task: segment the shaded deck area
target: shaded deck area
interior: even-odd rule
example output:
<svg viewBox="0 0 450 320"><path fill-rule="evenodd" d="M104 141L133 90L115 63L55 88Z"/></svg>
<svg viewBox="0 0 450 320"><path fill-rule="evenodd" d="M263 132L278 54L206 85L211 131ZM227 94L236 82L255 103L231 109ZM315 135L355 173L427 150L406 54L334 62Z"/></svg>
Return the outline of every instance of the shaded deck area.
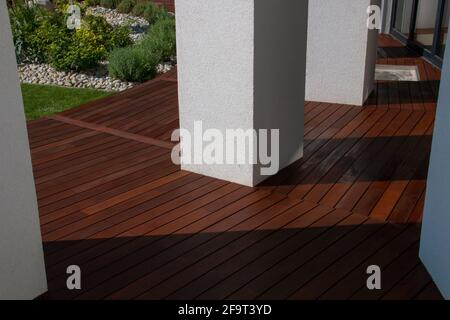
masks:
<svg viewBox="0 0 450 320"><path fill-rule="evenodd" d="M176 76L174 72L130 90L65 112L56 116L31 122L28 126L41 221L49 289L44 299L379 299L440 299L440 295L418 257L418 249L429 153L435 113L439 71L419 58L413 56L389 37L381 37L379 50L380 62L392 64L417 64L423 81L379 83L365 108L310 102L305 105L305 157L257 188L250 188L179 170L170 160L172 130L178 127L177 90ZM80 265L82 272L82 291L66 290L66 267L73 264ZM366 286L366 268L374 263L382 268L382 290L369 291Z"/></svg>

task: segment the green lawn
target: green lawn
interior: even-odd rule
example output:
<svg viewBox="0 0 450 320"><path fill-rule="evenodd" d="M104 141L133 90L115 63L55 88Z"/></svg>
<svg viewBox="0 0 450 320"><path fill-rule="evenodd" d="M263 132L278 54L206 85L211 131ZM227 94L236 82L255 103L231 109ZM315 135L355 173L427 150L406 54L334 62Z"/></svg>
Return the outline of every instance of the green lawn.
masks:
<svg viewBox="0 0 450 320"><path fill-rule="evenodd" d="M104 91L89 89L69 88L46 85L22 84L21 86L27 120L37 119L44 116L54 114L80 105L99 98L109 95L110 93Z"/></svg>

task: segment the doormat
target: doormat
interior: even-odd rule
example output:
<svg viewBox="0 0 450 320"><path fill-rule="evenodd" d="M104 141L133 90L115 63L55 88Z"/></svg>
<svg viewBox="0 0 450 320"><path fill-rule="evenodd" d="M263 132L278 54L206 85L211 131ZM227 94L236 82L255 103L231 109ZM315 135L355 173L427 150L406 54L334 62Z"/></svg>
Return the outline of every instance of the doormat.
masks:
<svg viewBox="0 0 450 320"><path fill-rule="evenodd" d="M419 71L417 66L392 65L383 65L377 64L375 72L375 80L384 81L420 81Z"/></svg>

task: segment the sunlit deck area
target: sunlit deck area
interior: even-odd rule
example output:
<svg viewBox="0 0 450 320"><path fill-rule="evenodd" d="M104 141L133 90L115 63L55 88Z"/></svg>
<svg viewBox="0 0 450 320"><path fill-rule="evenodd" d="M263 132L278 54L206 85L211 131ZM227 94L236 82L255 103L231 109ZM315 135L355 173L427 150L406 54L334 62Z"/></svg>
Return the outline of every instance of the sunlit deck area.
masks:
<svg viewBox="0 0 450 320"><path fill-rule="evenodd" d="M379 62L385 64L418 65L421 82L379 82L365 108L308 101L305 106L305 150L303 158L256 188L246 187L183 171L171 162L171 132L178 127L177 82L174 71L132 89L54 116L28 123L29 134L39 206L49 289L42 299L385 299L435 299L442 298L418 257L419 238L440 71L384 35L380 38ZM66 268L74 263L82 269L82 290L69 291L66 287ZM382 269L382 289L370 291L366 288L367 268L376 264Z"/></svg>

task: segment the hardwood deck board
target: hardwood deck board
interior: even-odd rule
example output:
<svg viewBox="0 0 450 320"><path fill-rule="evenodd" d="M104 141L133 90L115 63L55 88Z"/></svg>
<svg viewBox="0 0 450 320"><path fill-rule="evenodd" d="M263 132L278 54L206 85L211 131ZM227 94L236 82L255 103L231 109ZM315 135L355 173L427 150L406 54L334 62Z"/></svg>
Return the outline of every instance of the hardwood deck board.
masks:
<svg viewBox="0 0 450 320"><path fill-rule="evenodd" d="M344 256L340 258L327 269L301 287L293 294L288 298L295 299L309 300L316 299L334 284L343 278L343 277L360 264L360 261L364 261L381 248L382 248L397 237L405 229L392 226L386 226L372 236L369 241L364 241L351 251Z"/></svg>
<svg viewBox="0 0 450 320"><path fill-rule="evenodd" d="M92 181L82 186L80 186L60 192L41 200L41 214L44 220L50 214L57 210L70 210L70 206L76 203L80 203L81 209L83 201L94 202L104 200L104 196L116 195L134 188L142 183L148 182L151 177L164 175L167 172L177 171L179 169L171 165L167 160L164 152L162 155L137 165L132 166L125 171L119 171L114 174L100 180ZM154 164L157 164L158 171L156 173Z"/></svg>
<svg viewBox="0 0 450 320"><path fill-rule="evenodd" d="M364 135L360 141L350 152L357 151L356 155L358 156L349 168L341 176L338 181L334 183L326 194L322 198L321 202L332 206L336 206L340 203L343 207L350 207L349 205L342 205L348 195L348 191L352 188L354 188L356 183L361 183L365 180L359 178L366 168L372 163L371 158L373 159L384 146L388 142L388 138L372 138L381 135L382 137L386 135L386 130L390 130L396 126L389 126L392 122L400 113L396 110L390 110L384 113L382 118L379 119ZM358 150L365 150L361 153L358 153Z"/></svg>
<svg viewBox="0 0 450 320"><path fill-rule="evenodd" d="M433 282L431 282L414 298L417 300L439 300L442 298L439 293L439 291L436 286Z"/></svg>
<svg viewBox="0 0 450 320"><path fill-rule="evenodd" d="M54 172L58 170L67 166L70 161L79 163L90 160L96 157L97 152L100 156L103 149L107 152L112 148L118 145L125 143L129 143L129 141L115 139L111 139L111 141L103 144L97 145L99 144L94 145L89 148L84 148L83 152L68 154L62 157L38 164L33 163L34 172L38 175L44 175L50 170Z"/></svg>
<svg viewBox="0 0 450 320"><path fill-rule="evenodd" d="M295 233L296 228L301 226L310 224L322 214L325 214L333 210L329 208L322 210L321 214L309 215L309 210L315 206L312 204L303 204L293 207L294 203L286 201L277 204L265 211L266 215L264 219L270 218L270 220L256 228L254 232L248 232L225 246L220 248L212 254L198 261L193 263L191 251L186 255L186 259L191 263L189 267L178 272L165 281L161 281L155 286L138 297L139 299L158 298L165 297L187 284L195 280L195 286L200 289L205 288L198 279L208 271L217 267L229 266L229 262L241 253L245 253L245 259L239 259L238 265L242 265L248 259L259 256L269 249L284 241ZM251 228L239 227L239 230L234 229L230 232L243 232ZM225 272L232 272L233 268L228 267ZM258 214L259 218L263 217L263 214ZM257 222L260 223L265 220L261 220ZM203 283L208 285L208 281Z"/></svg>
<svg viewBox="0 0 450 320"><path fill-rule="evenodd" d="M227 297L227 299L243 299L247 298L254 299L261 297L265 293L271 292L273 287L285 278L298 267L308 262L332 244L342 238L345 234L349 232L366 221L366 217L355 215L351 215L346 218L338 222L331 223L330 228L323 227L313 228L306 230L307 236L312 233L314 237L308 238L306 242L299 242L300 249L292 252L288 251L284 254L281 250L281 260L276 263L253 279L251 279L240 288ZM342 210L338 210L339 216L341 218ZM286 290L286 298L290 292ZM317 231L320 236L315 238Z"/></svg>
<svg viewBox="0 0 450 320"><path fill-rule="evenodd" d="M389 157L388 160L374 159L374 161L377 161L382 164L382 169L375 173L379 181L372 181L362 197L353 209L354 213L359 213L371 215L372 217L385 218L389 215L390 211L383 217L382 212L379 211L373 212L374 208L380 203L383 193L389 185L389 180L398 181L407 180L410 173L406 169L402 171L402 169L407 167L402 165L410 158L408 157L411 151L417 152L418 149L414 150L418 143L416 139L397 138L390 141L382 151L385 151L393 145L395 151L391 154L388 153ZM410 117L411 121L410 124L417 124L420 118L420 115L415 115L418 117ZM390 206L386 206L383 210L388 210Z"/></svg>
<svg viewBox="0 0 450 320"><path fill-rule="evenodd" d="M377 265L384 271L386 266L390 264L404 252L408 248L419 240L419 233L417 227L413 225L410 225L405 232L403 232L397 237L381 248L367 259L360 262L360 265L353 269L342 270L348 274L339 279L328 277L330 286L322 292L318 298L323 300L346 299L350 298L358 290L368 290L365 284L367 277L367 267L371 265ZM328 270L333 270L334 266L333 267ZM327 286L321 285L323 288Z"/></svg>
<svg viewBox="0 0 450 320"><path fill-rule="evenodd" d="M116 241L101 241L93 245L88 241L84 241L74 244L69 251L58 252L58 257L54 259L56 263L61 263L76 254L81 255L80 263L88 261L88 263L98 265L101 267L107 266L112 262L126 255L136 251L147 245L151 242L153 242L152 233L158 234L159 229L146 231L147 233L137 238L127 238L123 237L119 239L127 239L126 246L120 246L116 249L112 250L110 245L115 245ZM184 237L180 236L174 237L164 237L157 239L163 248L167 248L189 237L193 234L201 231L207 228L212 224L223 219L239 210L242 210L264 199L270 193L266 191L254 191L250 194L242 193L242 197L236 199L236 201L214 211L210 211L206 209L196 213L202 214L205 212L209 214L194 222L175 226L171 232L165 233L168 235L172 234L185 235ZM148 254L148 251L140 251L144 254Z"/></svg>
<svg viewBox="0 0 450 320"><path fill-rule="evenodd" d="M184 241L171 247L171 250L158 250L158 246L154 243L145 250L141 249L137 252L116 263L113 267L109 266L93 274L92 278L88 280L90 284L89 288L95 287L94 291L87 290L82 295L86 298L90 296L100 296L104 297L115 292L120 293L120 288L124 286L131 290L130 295L137 295L154 281L157 281L166 274L170 274L174 270L179 270L179 264L170 262L175 261L183 263L182 254L186 252L191 252L194 257L202 257L208 255L213 252L219 247L223 246L241 236L241 233L229 232L216 232L216 228L224 231L249 218L249 215L255 215L271 207L281 201L284 197L277 195L271 195L209 227L201 233L195 234ZM112 281L103 282L119 271L123 271ZM160 251L154 256L154 250ZM132 265L129 261L133 261Z"/></svg>
<svg viewBox="0 0 450 320"><path fill-rule="evenodd" d="M163 82L160 90L152 90L153 94L150 100L146 95L138 99L133 99L131 103L132 107L130 110L124 111L124 108L117 108L117 110L104 110L103 114L102 112L86 118L80 118L80 120L97 123L116 128L126 130L132 127L133 122L131 120L139 119L142 116L149 118L153 118L159 115L167 116L166 111L171 108L173 108L172 104L167 103L177 99L176 92L176 87L172 86L167 86Z"/></svg>
<svg viewBox="0 0 450 320"><path fill-rule="evenodd" d="M286 170L289 171L288 178L277 186L278 191L288 194L297 188L301 188L305 176L307 176L316 166L322 162L322 159L326 158L330 159L330 153L335 152L342 152L339 147L343 145L348 147L355 141L359 139L361 134L367 132L374 124L363 118L359 118L357 121L346 124L343 129L337 132L332 139L323 139L322 143L312 145L315 147L309 154L310 149L305 148L305 153L302 159ZM371 115L377 116L377 113L375 113ZM316 141L321 141L320 139L316 139Z"/></svg>
<svg viewBox="0 0 450 320"><path fill-rule="evenodd" d="M420 82L378 82L364 108L319 102L305 102L305 130L304 157L257 187L251 188L183 171L170 161L171 133L179 127L176 68L152 81L65 112L60 115L29 122L28 129L40 214L49 287L45 299L115 299L126 298L149 299L249 299L253 298L306 299L441 299L440 294L418 258L419 225L422 217L428 163L438 90L440 72L387 36L379 36L379 63L419 66ZM70 291L65 288L67 265L78 264L83 271L83 291ZM383 290L370 292L366 287L366 269L369 264L381 265L383 272Z"/></svg>
<svg viewBox="0 0 450 320"><path fill-rule="evenodd" d="M62 185L58 184L53 181L46 182L37 186L39 198L44 198L68 189L77 190L81 190L93 187L115 178L118 176L132 172L136 170L133 166L139 166L140 169L144 168L147 164L146 162L150 161L154 158L161 156L161 150L156 153L149 148L138 151L127 156L127 159L132 162L132 167L128 162L121 162L112 167L103 167L99 170L91 173L91 175L81 175L72 180L66 182Z"/></svg>
<svg viewBox="0 0 450 320"><path fill-rule="evenodd" d="M314 251L315 255L306 261L302 259L304 256L300 250L282 263L289 267L287 274L274 285L266 290L263 294L258 297L260 299L286 299L291 297L303 285L313 277L317 276L325 269L330 266L340 258L344 254L346 254L356 247L359 243L371 238L369 237L377 232L383 225L372 221L369 219L354 228L346 228L342 229L342 234L340 238L326 248L321 251L317 250L318 246L310 249Z"/></svg>
<svg viewBox="0 0 450 320"><path fill-rule="evenodd" d="M180 195L202 185L203 180L195 182L201 178L193 175L178 178L174 181L163 178L163 182L154 183L150 183L151 186L142 191L137 189L132 190L124 197L129 201L118 201L117 198L104 198L104 201L100 200L87 202L83 205L79 205L73 210L63 216L56 220L53 214L52 220L42 226L42 233L46 235L51 232L60 231L64 226L70 232L74 232L79 225L88 227L99 221L104 215L113 221L113 215L126 210L130 210L129 214L132 214L139 204L143 208L145 203L155 198L159 199L153 201L162 201L163 192L173 192L177 195ZM180 190L180 188L186 185L185 189ZM166 182L172 182L167 185ZM105 203L106 201L106 205L100 206Z"/></svg>
<svg viewBox="0 0 450 320"><path fill-rule="evenodd" d="M381 290L369 290L368 291L366 287L362 287L354 293L350 299L356 300L365 299L372 300L376 300L380 299L388 292L398 283L407 276L410 272L416 268L419 263L418 252L418 241L411 246L392 262L384 268L384 272L383 283Z"/></svg>
<svg viewBox="0 0 450 320"><path fill-rule="evenodd" d="M58 239L62 237L67 240L83 239L106 229L106 227L113 227L117 229L124 228L128 230L129 226L133 226L134 221L139 224L139 219L149 219L148 210L153 209L156 214L161 214L167 211L167 208L174 208L180 203L184 203L194 200L205 192L222 186L225 183L221 181L211 181L212 179L202 178L182 186L164 194L157 189L140 195L125 203L114 206L113 209L106 209L92 215L86 214L84 218L50 233L44 234L44 239ZM121 224L122 222L126 225Z"/></svg>
<svg viewBox="0 0 450 320"><path fill-rule="evenodd" d="M423 265L419 263L409 274L392 288L387 294L383 296L382 300L393 300L412 299L416 296L428 285L430 281L428 273Z"/></svg>
<svg viewBox="0 0 450 320"><path fill-rule="evenodd" d="M382 152L370 157L367 162L368 166L361 172L357 179L341 199L336 206L341 208L345 208L349 210L353 210L358 213L369 215L375 202L372 194L368 193L370 189L374 184L383 182L383 174L387 176L392 168L389 164L389 161L399 161L395 156L407 138L401 132L403 128L406 131L411 131L413 126L417 123L418 119L411 115L408 110L406 113L402 112L399 115L389 126L391 128L396 128L395 134L381 140L388 140L383 147Z"/></svg>
<svg viewBox="0 0 450 320"><path fill-rule="evenodd" d="M260 255L255 257L249 256L244 252L234 257L225 264L212 270L204 275L201 279L194 282L168 297L174 299L179 298L184 296L192 298L207 299L224 299L229 296L247 283L275 265L280 261L322 234L349 216L349 212L337 210L322 206L318 206L302 216L292 224L296 228L291 228L287 227L283 230L276 231L286 235L286 240L275 246L267 246L263 242L264 250ZM197 286L197 283L205 285Z"/></svg>
<svg viewBox="0 0 450 320"><path fill-rule="evenodd" d="M376 143L375 139L368 138L364 138L355 141L355 143L344 156L339 159L333 167L320 178L320 182L314 183L311 187L306 190L305 199L309 201L328 203L334 205L336 200L330 200L329 196L335 197L338 195L333 192L329 192L339 181L344 176L347 183L349 180L349 174L355 175L357 168L368 162L370 155L374 152L373 148ZM379 148L383 147L381 142Z"/></svg>
<svg viewBox="0 0 450 320"><path fill-rule="evenodd" d="M199 208L202 207L202 204L197 204L197 206L189 208L185 205L182 209L181 207L174 211L172 217L168 215L161 215L153 219L153 226L146 229L149 230L160 230L168 225L179 228L179 224L185 219L187 223L191 223L196 220L193 213L198 213L200 212ZM221 197L225 197L231 194L239 188L239 187L229 184L219 188L209 193L209 201L215 201ZM84 264L84 269L92 272L99 268L99 265L94 263L91 261L85 265ZM124 237L126 239L135 239L127 236L127 232L122 232L121 237ZM101 261L102 266L105 266L103 258ZM97 249L96 255L98 258L99 252ZM203 210L201 214L207 214ZM200 219L202 217L197 216L196 219ZM130 254L129 250L125 255ZM64 281L61 281L60 284L64 284ZM172 222L177 221L176 225ZM130 249L130 246L127 245L127 248ZM122 246L125 243L121 243ZM117 259L117 256L114 257ZM113 248L109 248L110 250Z"/></svg>

